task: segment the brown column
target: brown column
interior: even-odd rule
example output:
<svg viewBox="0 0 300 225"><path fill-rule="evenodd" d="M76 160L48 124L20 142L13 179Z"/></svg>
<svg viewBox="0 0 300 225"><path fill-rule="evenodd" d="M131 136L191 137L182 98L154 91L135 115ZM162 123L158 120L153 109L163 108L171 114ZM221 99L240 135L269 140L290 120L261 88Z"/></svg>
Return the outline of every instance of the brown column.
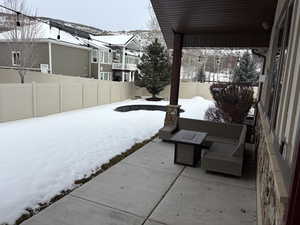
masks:
<svg viewBox="0 0 300 225"><path fill-rule="evenodd" d="M171 78L171 82L170 101L170 105L178 105L179 90L180 80L180 73L182 54L183 34L175 33L174 31L173 55L172 72Z"/></svg>
<svg viewBox="0 0 300 225"><path fill-rule="evenodd" d="M182 50L183 34L174 33L173 57L172 71L171 80L170 105L167 106L166 111L166 115L164 123L164 127L159 131L159 137L164 140L169 140L173 134L177 130L178 124L179 115L180 107L178 104L179 91L180 79L180 72L181 64Z"/></svg>

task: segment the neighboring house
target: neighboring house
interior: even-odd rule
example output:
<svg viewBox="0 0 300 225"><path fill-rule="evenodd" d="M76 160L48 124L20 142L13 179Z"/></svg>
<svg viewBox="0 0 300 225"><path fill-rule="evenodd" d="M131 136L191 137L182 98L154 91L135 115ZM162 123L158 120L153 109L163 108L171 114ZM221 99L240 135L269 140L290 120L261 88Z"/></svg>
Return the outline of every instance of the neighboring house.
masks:
<svg viewBox="0 0 300 225"><path fill-rule="evenodd" d="M50 24L41 22L39 26L39 34L34 43L34 48L35 60L33 65L25 65L24 67L29 70L47 72L51 74L58 74L74 76L87 77L104 80L124 81L134 81L134 73L137 69L137 64L139 63L140 49L140 45L136 36L130 35L121 35L95 36L85 33L84 37L77 34L76 29L70 27L64 28L60 27L57 23ZM0 68L19 68L22 51L22 46L24 46L24 42L11 42L8 45L10 31L0 33Z"/></svg>
<svg viewBox="0 0 300 225"><path fill-rule="evenodd" d="M48 68L48 72L52 74L60 74L87 77L92 77L89 60L92 49L79 39L70 34L55 27L51 27L48 23L40 23L38 36L34 44L34 51L35 59L33 64L23 66L29 70L40 71L42 67L45 73L45 68ZM0 49L1 53L0 58L0 68L19 68L19 60L21 56L25 40L21 42L11 42L8 45L9 32L0 33Z"/></svg>
<svg viewBox="0 0 300 225"><path fill-rule="evenodd" d="M137 69L138 64L140 59L141 49L141 45L139 39L134 35L130 35L122 34L120 35L93 36L92 37L92 41L89 41L93 44L102 44L110 48L109 53L109 62L111 63L112 77L112 81L130 81L128 82L134 81L134 74ZM106 55L100 51L100 58L106 62ZM101 65L100 68L105 68L105 65Z"/></svg>

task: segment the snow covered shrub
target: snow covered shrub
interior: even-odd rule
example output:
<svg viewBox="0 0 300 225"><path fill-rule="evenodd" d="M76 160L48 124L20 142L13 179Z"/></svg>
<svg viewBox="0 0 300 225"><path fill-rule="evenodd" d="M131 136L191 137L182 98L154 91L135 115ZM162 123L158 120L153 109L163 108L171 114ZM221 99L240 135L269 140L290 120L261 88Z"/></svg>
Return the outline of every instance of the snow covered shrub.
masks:
<svg viewBox="0 0 300 225"><path fill-rule="evenodd" d="M242 123L247 115L250 109L254 103L254 99L253 96L254 92L252 87L247 85L243 85L231 83L229 84L223 84L219 83L217 84L213 84L210 88L211 93L215 102L216 110L208 112L209 116L214 116L215 120L219 120L219 116L226 122Z"/></svg>
<svg viewBox="0 0 300 225"><path fill-rule="evenodd" d="M224 122L223 116L221 111L219 111L221 110L215 107L211 107L209 108L208 108L205 114L205 115L204 119L207 120L217 122Z"/></svg>

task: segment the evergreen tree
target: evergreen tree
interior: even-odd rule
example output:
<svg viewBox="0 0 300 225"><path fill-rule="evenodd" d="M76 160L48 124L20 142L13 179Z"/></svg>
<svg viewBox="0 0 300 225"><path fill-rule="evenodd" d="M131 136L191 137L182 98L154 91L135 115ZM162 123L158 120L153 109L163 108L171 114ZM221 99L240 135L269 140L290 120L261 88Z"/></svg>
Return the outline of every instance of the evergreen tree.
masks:
<svg viewBox="0 0 300 225"><path fill-rule="evenodd" d="M141 59L141 63L137 66L140 72L135 74L135 84L140 87L145 87L152 96L153 100L157 99L157 95L170 83L170 76L171 76L168 58L168 54L164 47L159 43L157 39L146 47L145 51Z"/></svg>
<svg viewBox="0 0 300 225"><path fill-rule="evenodd" d="M233 75L233 82L240 83L246 82L249 83L253 83L258 81L258 73L256 70L256 65L253 59L249 53L247 52L245 52L242 57L239 64L234 68Z"/></svg>
<svg viewBox="0 0 300 225"><path fill-rule="evenodd" d="M196 77L197 81L198 82L205 82L206 81L206 77L204 69L204 66L201 66L200 70L197 72L197 79Z"/></svg>

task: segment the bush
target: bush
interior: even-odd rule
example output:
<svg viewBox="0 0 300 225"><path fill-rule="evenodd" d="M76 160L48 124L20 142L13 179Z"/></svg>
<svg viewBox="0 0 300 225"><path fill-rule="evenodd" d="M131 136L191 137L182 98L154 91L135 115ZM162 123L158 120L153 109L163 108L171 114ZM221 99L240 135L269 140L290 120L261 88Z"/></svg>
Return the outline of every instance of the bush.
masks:
<svg viewBox="0 0 300 225"><path fill-rule="evenodd" d="M242 123L247 115L250 109L254 103L254 99L253 96L254 92L252 87L248 85L235 84L233 83L229 84L225 84L217 83L218 84L213 84L210 88L211 93L215 102L216 110L208 109L207 114L208 119L216 121L221 121L238 123Z"/></svg>
<svg viewBox="0 0 300 225"><path fill-rule="evenodd" d="M223 116L221 111L217 108L215 107L212 107L208 108L208 109L205 114L205 120L207 120L217 122L224 122Z"/></svg>

